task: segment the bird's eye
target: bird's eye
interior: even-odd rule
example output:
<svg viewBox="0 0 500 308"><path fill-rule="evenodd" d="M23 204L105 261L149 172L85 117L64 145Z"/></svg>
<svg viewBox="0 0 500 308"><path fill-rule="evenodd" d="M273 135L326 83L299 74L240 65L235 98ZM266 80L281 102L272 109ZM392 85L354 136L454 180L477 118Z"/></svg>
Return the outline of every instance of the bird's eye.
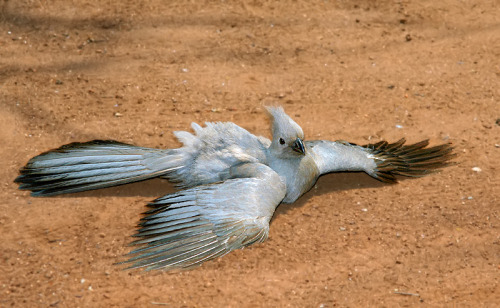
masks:
<svg viewBox="0 0 500 308"><path fill-rule="evenodd" d="M279 141L280 144L283 145L285 144L285 140L282 138L280 138Z"/></svg>

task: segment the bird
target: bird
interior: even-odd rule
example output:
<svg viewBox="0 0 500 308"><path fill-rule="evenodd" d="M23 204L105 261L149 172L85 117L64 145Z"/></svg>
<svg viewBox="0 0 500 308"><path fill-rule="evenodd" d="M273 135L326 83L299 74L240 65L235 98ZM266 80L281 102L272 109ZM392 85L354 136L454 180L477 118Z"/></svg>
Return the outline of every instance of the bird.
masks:
<svg viewBox="0 0 500 308"><path fill-rule="evenodd" d="M268 237L270 221L279 203L292 203L312 188L321 175L341 171L361 171L384 183L396 183L399 177L421 177L438 171L453 164L453 146L449 143L429 147L429 139L408 146L404 138L392 143L385 141L361 145L341 140L306 140L302 128L279 106L265 106L272 122L272 140L254 135L232 122L206 122L204 127L194 123L190 124L194 132L177 131L173 134L182 144L180 148L166 149L146 148L111 140L99 140L71 143L43 153L30 159L15 180L21 190L30 190L32 196L44 197L104 188L158 177L166 178L180 189L152 201L140 221L131 244L135 248L126 255L127 260L117 263L128 265L127 269L163 270L167 271L190 269L212 259L220 257L234 250L265 241Z"/></svg>

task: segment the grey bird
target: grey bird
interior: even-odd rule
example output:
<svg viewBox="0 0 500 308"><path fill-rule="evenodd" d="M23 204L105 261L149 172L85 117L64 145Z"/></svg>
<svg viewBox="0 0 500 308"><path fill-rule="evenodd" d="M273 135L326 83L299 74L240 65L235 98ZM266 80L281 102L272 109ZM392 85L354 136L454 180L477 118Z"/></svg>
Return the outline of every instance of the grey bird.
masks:
<svg viewBox="0 0 500 308"><path fill-rule="evenodd" d="M312 187L320 175L338 171L363 171L382 182L397 183L396 176L419 177L432 173L453 163L453 148L449 143L428 148L428 140L405 146L405 138L391 144L385 141L361 146L343 141L304 141L304 134L300 126L285 113L282 107L266 107L272 119L272 140L254 135L233 123L208 123L203 127L193 123L194 134L182 131L173 133L184 146L174 149L158 149L139 147L114 141L97 140L84 143L72 143L33 157L21 170L15 181L20 183L20 189L30 190L32 196L50 196L102 188L158 177L163 177L176 184L181 190L152 201L149 205L150 209L141 220L133 244L139 247L129 253L129 268L163 269L167 270L191 268L211 259L222 256L233 250L266 240L269 232L269 223L277 206L282 202L292 203Z"/></svg>

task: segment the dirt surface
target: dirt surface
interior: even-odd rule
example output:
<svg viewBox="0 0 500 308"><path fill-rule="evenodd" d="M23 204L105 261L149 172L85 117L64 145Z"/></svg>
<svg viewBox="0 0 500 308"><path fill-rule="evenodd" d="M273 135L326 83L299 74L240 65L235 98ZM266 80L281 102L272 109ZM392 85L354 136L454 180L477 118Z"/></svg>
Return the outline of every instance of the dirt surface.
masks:
<svg viewBox="0 0 500 308"><path fill-rule="evenodd" d="M500 178L499 173L500 151L500 8L497 1L293 1L145 1L3 1L0 5L0 156L1 160L0 223L0 306L50 307L156 307L163 305L174 307L285 307L373 307L426 306L492 307L500 304ZM190 122L233 121L252 132L269 137L269 123L261 104L278 101L303 128L307 139L341 139L360 144L406 137L410 143L429 138L432 144L453 142L460 164L428 177L386 186L362 173L332 174L322 177L314 188L293 205L280 205L271 224L270 238L264 243L232 253L193 270L178 273L126 271L112 263L122 260L146 202L174 190L165 180L155 180L102 190L51 198L32 198L13 183L19 169L34 155L69 142L108 139L157 148L178 147L171 131L189 129Z"/></svg>

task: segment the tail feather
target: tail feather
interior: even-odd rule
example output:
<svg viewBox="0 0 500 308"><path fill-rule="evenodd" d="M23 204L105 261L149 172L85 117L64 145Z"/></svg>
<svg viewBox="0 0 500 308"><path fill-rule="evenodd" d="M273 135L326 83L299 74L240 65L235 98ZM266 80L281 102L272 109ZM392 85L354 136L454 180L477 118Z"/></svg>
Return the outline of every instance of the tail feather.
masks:
<svg viewBox="0 0 500 308"><path fill-rule="evenodd" d="M72 143L41 154L31 159L20 171L20 175L16 178L15 182L20 183L20 189L31 190L33 196L48 196L102 188L134 182L164 175L171 170L167 160L163 159L164 163L151 163L156 162L168 155L168 150L162 150L138 147L114 141L106 141L96 140L91 142L81 143Z"/></svg>
<svg viewBox="0 0 500 308"><path fill-rule="evenodd" d="M453 153L453 147L449 144L444 144L428 148L429 141L425 140L411 145L404 145L406 141L404 138L390 145L387 141L383 141L373 144L364 145L363 147L369 150L376 163L376 168L372 175L383 182L392 183L397 183L397 175L412 177L421 177L436 172L440 169L454 164L451 160L457 155Z"/></svg>
<svg viewBox="0 0 500 308"><path fill-rule="evenodd" d="M46 168L44 173L28 173L21 176L25 183L29 181L32 182L48 182L64 180L77 179L82 179L87 178L87 180L94 180L99 176L108 176L122 173L126 170L127 172L140 171L146 169L142 166L138 165L134 165L125 167L121 165L117 167L112 167L102 168L101 166L97 166L93 165L95 167L92 169L84 169L76 170L74 165L72 171L71 169L62 173L60 172L49 172ZM83 166L88 168L91 166Z"/></svg>
<svg viewBox="0 0 500 308"><path fill-rule="evenodd" d="M73 172L75 169L75 165L57 166L53 166L49 168L45 167L39 168L34 168L36 167L26 165L25 167L20 170L21 175L20 178L38 175L40 176L48 174L64 174L69 172ZM100 170L132 166L136 165L136 161L125 161L121 162L96 163L90 164L79 164L79 171L93 170L100 169Z"/></svg>

